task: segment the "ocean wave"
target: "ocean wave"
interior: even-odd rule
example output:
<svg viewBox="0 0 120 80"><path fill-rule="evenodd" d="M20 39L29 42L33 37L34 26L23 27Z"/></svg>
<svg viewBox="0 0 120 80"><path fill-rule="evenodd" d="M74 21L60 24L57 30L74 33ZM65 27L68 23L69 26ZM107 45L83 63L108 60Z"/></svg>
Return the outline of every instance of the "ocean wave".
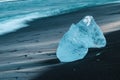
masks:
<svg viewBox="0 0 120 80"><path fill-rule="evenodd" d="M105 0L96 2L92 1L92 2L88 0L69 0L71 1L57 0L59 1L53 0L54 1L49 0L45 1L46 0L35 0L37 1L31 0L0 0L0 2L6 2L4 3L0 3L0 11L1 9L0 14L1 12L0 17L0 35L2 35L8 33L17 31L17 30L28 26L28 24L26 24L26 22L31 21L38 18L47 17L51 16L58 15L71 12L79 10L84 7L88 7L98 5L110 3L112 2L112 3L116 1L110 0L112 1ZM10 3L7 1L15 1L14 3ZM119 0L115 0L117 1Z"/></svg>
<svg viewBox="0 0 120 80"><path fill-rule="evenodd" d="M7 19L3 21L0 22L0 35L7 34L5 33L13 32L23 27L27 27L28 25L26 23L27 21L31 21L39 17L38 13L32 13L30 14L24 15L13 17L9 19Z"/></svg>
<svg viewBox="0 0 120 80"><path fill-rule="evenodd" d="M8 33L17 31L19 29L29 26L27 23L26 25L26 23L35 19L40 18L51 16L58 15L59 14L70 13L68 12L76 10L76 6L73 7L73 5L71 9L71 7L61 8L56 9L58 8L51 8L51 11L50 9L48 10L45 9L43 12L40 11L27 14L24 14L11 17L4 18L0 19L0 35L3 35Z"/></svg>

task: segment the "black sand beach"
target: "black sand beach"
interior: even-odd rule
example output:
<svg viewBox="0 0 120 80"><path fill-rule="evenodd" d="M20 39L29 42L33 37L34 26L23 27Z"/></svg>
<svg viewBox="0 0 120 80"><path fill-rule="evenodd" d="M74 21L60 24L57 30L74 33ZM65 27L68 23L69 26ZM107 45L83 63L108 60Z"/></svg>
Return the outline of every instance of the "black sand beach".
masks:
<svg viewBox="0 0 120 80"><path fill-rule="evenodd" d="M120 26L120 4L109 4L107 5L97 6L86 8L84 8L78 11L57 16L52 16L47 18L37 19L34 21L28 23L30 26L19 30L15 32L0 36L0 80L120 80L120 50L119 52L120 46L120 30L119 32ZM96 21L103 31L105 36L107 40L107 45L105 48L99 49L90 49L89 52L85 58L85 59L69 63L60 63L56 56L56 51L58 44L59 41L63 35L69 28L72 23L76 23L80 20L87 15L92 15L95 19Z"/></svg>

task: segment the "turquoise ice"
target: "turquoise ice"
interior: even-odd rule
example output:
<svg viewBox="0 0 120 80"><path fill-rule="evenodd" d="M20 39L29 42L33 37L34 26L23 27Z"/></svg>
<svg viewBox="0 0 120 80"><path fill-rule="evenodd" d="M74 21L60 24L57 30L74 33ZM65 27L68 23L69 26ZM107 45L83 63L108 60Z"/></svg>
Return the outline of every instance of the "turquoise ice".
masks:
<svg viewBox="0 0 120 80"><path fill-rule="evenodd" d="M57 49L57 55L58 59L62 62L70 62L75 61L81 59L83 59L86 55L88 51L88 48L98 48L105 47L106 43L106 40L103 34L103 33L98 25L97 25L92 16L86 16L86 17L82 19L79 23L75 24L72 24L70 28L64 35L61 40L60 39L59 45Z"/></svg>

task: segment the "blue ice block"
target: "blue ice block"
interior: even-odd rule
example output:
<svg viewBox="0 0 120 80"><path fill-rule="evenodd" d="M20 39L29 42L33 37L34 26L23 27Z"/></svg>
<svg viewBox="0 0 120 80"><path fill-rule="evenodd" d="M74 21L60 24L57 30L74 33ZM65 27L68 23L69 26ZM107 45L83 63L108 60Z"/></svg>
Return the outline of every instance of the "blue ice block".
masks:
<svg viewBox="0 0 120 80"><path fill-rule="evenodd" d="M76 24L72 24L70 28L63 36L59 43L59 45L57 49L57 55L58 59L62 62L70 62L75 61L81 59L83 59L87 53L88 52L88 48L98 48L105 47L106 43L106 40L103 34L103 33L98 25L97 25L92 16L86 16L86 17L82 19L79 23Z"/></svg>

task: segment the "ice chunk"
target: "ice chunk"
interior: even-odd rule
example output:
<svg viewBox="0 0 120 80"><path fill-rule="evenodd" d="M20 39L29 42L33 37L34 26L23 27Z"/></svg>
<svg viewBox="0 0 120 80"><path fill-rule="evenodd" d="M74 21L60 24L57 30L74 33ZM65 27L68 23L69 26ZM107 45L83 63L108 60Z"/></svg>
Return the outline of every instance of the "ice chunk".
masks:
<svg viewBox="0 0 120 80"><path fill-rule="evenodd" d="M106 40L99 26L97 25L92 16L86 16L86 17L82 19L79 23L75 24L72 24L70 28L64 35L59 43L59 45L57 49L57 56L61 62L71 62L76 60L83 59L87 53L88 52L88 48L98 48L105 47L106 43Z"/></svg>

